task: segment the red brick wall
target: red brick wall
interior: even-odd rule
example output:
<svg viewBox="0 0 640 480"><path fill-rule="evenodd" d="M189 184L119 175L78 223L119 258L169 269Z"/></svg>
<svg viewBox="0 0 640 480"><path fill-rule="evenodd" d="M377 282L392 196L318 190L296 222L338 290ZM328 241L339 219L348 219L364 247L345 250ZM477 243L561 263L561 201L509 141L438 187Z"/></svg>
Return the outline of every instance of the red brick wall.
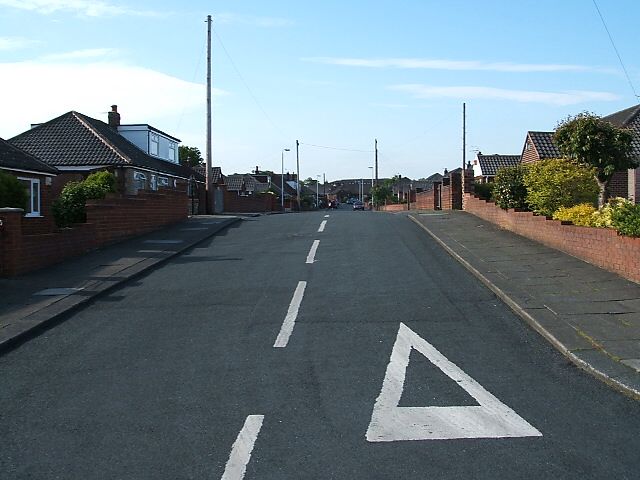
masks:
<svg viewBox="0 0 640 480"><path fill-rule="evenodd" d="M436 189L433 189L422 192L416 194L416 201L411 206L412 209L427 210L434 210L436 205Z"/></svg>
<svg viewBox="0 0 640 480"><path fill-rule="evenodd" d="M634 238L619 236L615 230L576 226L572 225L563 225L561 221L549 220L543 216L536 216L529 212L518 212L511 209L507 211L501 209L492 202L488 202L467 194L465 199L466 211L508 230L574 256L636 282L640 283L640 238Z"/></svg>
<svg viewBox="0 0 640 480"><path fill-rule="evenodd" d="M225 189L224 196L224 212L244 213L267 212L279 210L279 205L276 209L277 198L275 195L267 194L261 194L243 197L234 192L227 192Z"/></svg>
<svg viewBox="0 0 640 480"><path fill-rule="evenodd" d="M76 256L98 247L152 231L187 218L189 200L184 192L162 189L156 193L140 193L134 197L122 197L111 195L102 200L94 200L87 203L87 223L74 226L70 229L62 229L53 233L30 235L23 231L24 221L21 212L10 212L0 211L0 219L4 223L0 228L0 275L7 276L21 274L59 262L69 257Z"/></svg>
<svg viewBox="0 0 640 480"><path fill-rule="evenodd" d="M393 204L380 206L380 210L383 211L400 211L407 210L407 205L406 203L402 203L400 204Z"/></svg>

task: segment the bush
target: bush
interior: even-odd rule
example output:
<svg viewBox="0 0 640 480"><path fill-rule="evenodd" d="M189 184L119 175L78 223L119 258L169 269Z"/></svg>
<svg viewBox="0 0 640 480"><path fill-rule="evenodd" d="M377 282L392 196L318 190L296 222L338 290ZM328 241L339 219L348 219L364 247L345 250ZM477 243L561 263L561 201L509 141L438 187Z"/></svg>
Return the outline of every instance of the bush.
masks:
<svg viewBox="0 0 640 480"><path fill-rule="evenodd" d="M85 204L87 199L97 199L104 198L107 193L115 191L115 176L107 171L103 171L89 175L83 182L70 182L65 185L59 197L53 204L53 213L56 224L60 227L65 227L75 223L82 223L86 222Z"/></svg>
<svg viewBox="0 0 640 480"><path fill-rule="evenodd" d="M616 197L611 199L601 208L593 213L593 226L600 228L614 228L612 218L613 211L625 204L631 204L631 202L623 198L619 197Z"/></svg>
<svg viewBox="0 0 640 480"><path fill-rule="evenodd" d="M527 196L526 201L531 210L538 214L550 216L561 207L572 207L581 203L597 204L599 188L594 176L594 169L576 165L566 160L560 159L550 159L529 164L526 169L523 180L527 190Z"/></svg>
<svg viewBox="0 0 640 480"><path fill-rule="evenodd" d="M640 237L640 205L636 205L629 202L627 203L623 203L612 211L612 225L622 235L633 237Z"/></svg>
<svg viewBox="0 0 640 480"><path fill-rule="evenodd" d="M20 208L25 209L29 200L30 195L26 186L15 177L7 173L0 171L0 207Z"/></svg>
<svg viewBox="0 0 640 480"><path fill-rule="evenodd" d="M523 180L526 169L522 164L517 166L500 168L497 172L494 182L492 192L493 198L497 205L504 209L512 208L525 209L526 205L527 189Z"/></svg>
<svg viewBox="0 0 640 480"><path fill-rule="evenodd" d="M492 193L494 186L492 183L474 183L474 194L478 196L479 198L490 201L493 197Z"/></svg>
<svg viewBox="0 0 640 480"><path fill-rule="evenodd" d="M594 226L594 214L596 211L595 207L591 204L580 204L573 207L562 207L552 214L554 220L571 221L574 225L585 226Z"/></svg>

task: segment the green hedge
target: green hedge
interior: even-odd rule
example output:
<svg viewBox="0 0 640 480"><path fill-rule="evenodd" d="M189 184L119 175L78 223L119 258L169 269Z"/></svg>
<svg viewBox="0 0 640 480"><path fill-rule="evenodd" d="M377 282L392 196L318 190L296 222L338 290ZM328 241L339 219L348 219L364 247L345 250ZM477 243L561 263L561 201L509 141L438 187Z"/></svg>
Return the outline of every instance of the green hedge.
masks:
<svg viewBox="0 0 640 480"><path fill-rule="evenodd" d="M504 209L514 208L521 209L526 209L527 188L523 181L526 168L522 165L500 168L497 172L495 177L492 191L493 199L498 206Z"/></svg>
<svg viewBox="0 0 640 480"><path fill-rule="evenodd" d="M618 208L614 208L611 215L613 227L622 235L633 237L640 237L640 205L634 204L628 202L626 203L622 203Z"/></svg>
<svg viewBox="0 0 640 480"><path fill-rule="evenodd" d="M115 176L111 173L106 171L102 171L89 175L84 181L78 182L70 182L65 185L59 197L53 204L53 213L56 224L60 227L65 227L75 223L82 223L86 222L85 202L89 199L97 199L104 198L107 193L115 191Z"/></svg>
<svg viewBox="0 0 640 480"><path fill-rule="evenodd" d="M0 207L20 208L25 209L30 197L27 187L15 177L0 170Z"/></svg>

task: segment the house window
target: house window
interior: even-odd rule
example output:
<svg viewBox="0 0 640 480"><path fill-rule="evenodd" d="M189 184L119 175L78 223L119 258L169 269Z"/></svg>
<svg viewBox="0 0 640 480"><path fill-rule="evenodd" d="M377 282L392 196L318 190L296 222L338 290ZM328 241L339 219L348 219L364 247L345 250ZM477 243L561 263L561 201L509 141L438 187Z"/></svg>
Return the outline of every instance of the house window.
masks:
<svg viewBox="0 0 640 480"><path fill-rule="evenodd" d="M150 179L150 189L153 191L157 191L158 188L157 177L155 174L151 174Z"/></svg>
<svg viewBox="0 0 640 480"><path fill-rule="evenodd" d="M158 156L159 154L159 135L158 135L154 133L150 133L149 146L149 152L151 155Z"/></svg>
<svg viewBox="0 0 640 480"><path fill-rule="evenodd" d="M158 178L157 182L159 187L168 187L169 185L169 179L166 177L158 177Z"/></svg>
<svg viewBox="0 0 640 480"><path fill-rule="evenodd" d="M134 182L136 189L140 190L144 190L146 187L146 176L145 174L141 172L135 171L134 174Z"/></svg>
<svg viewBox="0 0 640 480"><path fill-rule="evenodd" d="M173 162L177 161L176 160L176 144L172 142L170 142L169 145L169 154L168 152L169 160L171 160Z"/></svg>
<svg viewBox="0 0 640 480"><path fill-rule="evenodd" d="M18 179L27 189L29 193L29 197L25 210L25 216L33 217L40 216L40 179L18 177Z"/></svg>

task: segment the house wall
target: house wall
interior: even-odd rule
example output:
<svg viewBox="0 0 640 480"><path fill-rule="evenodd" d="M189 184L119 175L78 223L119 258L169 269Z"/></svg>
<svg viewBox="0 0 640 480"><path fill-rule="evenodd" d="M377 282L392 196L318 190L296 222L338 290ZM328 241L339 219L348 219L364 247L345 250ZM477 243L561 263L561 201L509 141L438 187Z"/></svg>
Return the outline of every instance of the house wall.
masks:
<svg viewBox="0 0 640 480"><path fill-rule="evenodd" d="M640 282L640 238L631 238L618 235L615 230L568 225L556 220L550 220L543 216L537 216L530 212L519 212L512 209L502 210L492 202L487 202L467 193L465 197L465 211L475 215L498 226L579 258L587 262L615 273L635 282Z"/></svg>
<svg viewBox="0 0 640 480"><path fill-rule="evenodd" d="M529 137L527 137L523 151L521 159L522 164L532 163L540 160L538 153L533 144L533 143Z"/></svg>
<svg viewBox="0 0 640 480"><path fill-rule="evenodd" d="M617 197L628 198L630 197L628 175L628 170L618 171L614 173L609 184L609 193L611 197Z"/></svg>
<svg viewBox="0 0 640 480"><path fill-rule="evenodd" d="M50 265L108 244L153 231L164 226L186 219L188 212L188 198L184 193L173 190L163 190L153 193L141 193L135 197L122 197L110 194L106 199L89 201L86 207L87 223L45 234L31 234L21 210L0 208L0 276L11 276L25 273Z"/></svg>

